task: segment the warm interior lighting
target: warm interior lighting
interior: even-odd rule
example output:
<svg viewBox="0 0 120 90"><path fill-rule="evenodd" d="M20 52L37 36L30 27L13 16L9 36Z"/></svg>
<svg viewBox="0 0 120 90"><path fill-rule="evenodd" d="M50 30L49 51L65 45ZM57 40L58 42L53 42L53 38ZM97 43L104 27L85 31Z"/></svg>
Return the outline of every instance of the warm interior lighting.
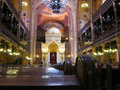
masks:
<svg viewBox="0 0 120 90"><path fill-rule="evenodd" d="M27 56L26 58L27 60L31 60L32 59Z"/></svg>
<svg viewBox="0 0 120 90"><path fill-rule="evenodd" d="M88 4L84 2L81 6L84 8L88 7Z"/></svg>
<svg viewBox="0 0 120 90"><path fill-rule="evenodd" d="M39 55L36 55L36 57L39 57Z"/></svg>
<svg viewBox="0 0 120 90"><path fill-rule="evenodd" d="M69 58L71 55L68 55Z"/></svg>
<svg viewBox="0 0 120 90"><path fill-rule="evenodd" d="M8 54L12 55L14 54L10 53Z"/></svg>
<svg viewBox="0 0 120 90"><path fill-rule="evenodd" d="M48 49L42 49L43 52L48 52Z"/></svg>
<svg viewBox="0 0 120 90"><path fill-rule="evenodd" d="M8 52L11 52L11 49L7 49Z"/></svg>
<svg viewBox="0 0 120 90"><path fill-rule="evenodd" d="M28 5L27 2L22 2L22 6L27 6Z"/></svg>
<svg viewBox="0 0 120 90"><path fill-rule="evenodd" d="M104 54L100 52L99 52L97 53L92 53L96 56L100 56Z"/></svg>
<svg viewBox="0 0 120 90"><path fill-rule="evenodd" d="M1 48L0 51L1 52L4 50Z"/></svg>
<svg viewBox="0 0 120 90"><path fill-rule="evenodd" d="M64 52L66 50L64 49L59 49L59 52Z"/></svg>
<svg viewBox="0 0 120 90"><path fill-rule="evenodd" d="M114 52L112 53L117 52L117 49L107 49L109 50L105 50L103 51L107 53L112 52L110 53Z"/></svg>
<svg viewBox="0 0 120 90"><path fill-rule="evenodd" d="M65 39L68 40L68 38Z"/></svg>
<svg viewBox="0 0 120 90"><path fill-rule="evenodd" d="M17 56L21 54L20 53L16 53Z"/></svg>
<svg viewBox="0 0 120 90"><path fill-rule="evenodd" d="M3 52L7 52L5 49Z"/></svg>
<svg viewBox="0 0 120 90"><path fill-rule="evenodd" d="M16 73L20 70L9 70L8 69L7 74L18 74Z"/></svg>

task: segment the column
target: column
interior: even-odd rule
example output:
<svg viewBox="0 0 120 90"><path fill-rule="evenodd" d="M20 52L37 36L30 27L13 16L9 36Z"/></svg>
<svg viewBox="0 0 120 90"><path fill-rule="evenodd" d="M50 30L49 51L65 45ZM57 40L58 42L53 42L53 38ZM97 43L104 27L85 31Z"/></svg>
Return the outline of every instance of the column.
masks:
<svg viewBox="0 0 120 90"><path fill-rule="evenodd" d="M120 62L120 37L118 37L118 30L117 32L118 27L117 14L116 7L117 9L116 5L117 6L114 0L112 0L113 2L112 1L114 10L115 17L116 29L116 36L117 46L117 48L118 46L116 55L117 57L117 62Z"/></svg>
<svg viewBox="0 0 120 90"><path fill-rule="evenodd" d="M118 37L117 40L117 45L118 49L117 47L117 54L116 52L117 56L117 62L119 62L120 64L120 37Z"/></svg>
<svg viewBox="0 0 120 90"><path fill-rule="evenodd" d="M19 43L20 41L20 36L21 24L21 12L22 4L22 0L19 0L18 12L19 14L19 28L17 33L17 37Z"/></svg>
<svg viewBox="0 0 120 90"><path fill-rule="evenodd" d="M90 17L91 21L90 19L91 31L91 41L94 42L94 36L93 23L93 17L92 19L93 15L93 6L92 8L93 4L92 6L92 0L89 1L90 5Z"/></svg>
<svg viewBox="0 0 120 90"><path fill-rule="evenodd" d="M11 23L11 31L10 29L11 35L11 41L12 39L12 35L13 29L13 25L14 13L14 7L13 7L12 10ZM13 6L14 6L14 1L14 0L13 1Z"/></svg>
<svg viewBox="0 0 120 90"><path fill-rule="evenodd" d="M87 42L87 31L85 31L85 42Z"/></svg>
<svg viewBox="0 0 120 90"><path fill-rule="evenodd" d="M12 44L10 42L9 47L10 51L11 49L11 54L12 52ZM9 61L10 59L10 65L12 62L12 56L10 55Z"/></svg>
<svg viewBox="0 0 120 90"><path fill-rule="evenodd" d="M93 45L92 47L92 51L91 55L94 59L95 58L94 54L96 51L95 47Z"/></svg>
<svg viewBox="0 0 120 90"><path fill-rule="evenodd" d="M105 53L104 55L105 44L102 44L102 50L103 52L101 64L102 63L106 64L105 63L105 57L104 59Z"/></svg>
<svg viewBox="0 0 120 90"><path fill-rule="evenodd" d="M2 14L3 10L4 0L2 0L0 3L0 38L2 33L1 31L2 25Z"/></svg>
<svg viewBox="0 0 120 90"><path fill-rule="evenodd" d="M116 29L116 38L118 33L117 31L118 23L117 18L117 14L116 7L117 9L116 5L117 6L114 0L112 0L113 2L112 1L114 10L115 17Z"/></svg>

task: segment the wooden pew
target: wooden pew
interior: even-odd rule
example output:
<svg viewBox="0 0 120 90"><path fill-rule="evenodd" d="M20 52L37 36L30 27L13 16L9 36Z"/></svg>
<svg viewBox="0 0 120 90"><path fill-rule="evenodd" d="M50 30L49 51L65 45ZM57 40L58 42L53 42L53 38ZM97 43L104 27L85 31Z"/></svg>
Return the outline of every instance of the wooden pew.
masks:
<svg viewBox="0 0 120 90"><path fill-rule="evenodd" d="M61 62L59 64L59 70L62 71L64 70L64 66L62 65L65 63Z"/></svg>
<svg viewBox="0 0 120 90"><path fill-rule="evenodd" d="M72 67L73 70L72 71L73 76L75 73L75 64L73 64Z"/></svg>
<svg viewBox="0 0 120 90"><path fill-rule="evenodd" d="M107 63L107 83L106 87L107 85L107 90L116 90L116 85L119 84L120 84L120 65L118 66L113 66L113 65L109 63L108 65Z"/></svg>
<svg viewBox="0 0 120 90"><path fill-rule="evenodd" d="M8 70L6 67L1 73L0 71L0 86L43 86L44 90L46 88L50 89L50 88L53 90L60 89L60 88L64 90L68 89L71 90L76 89L76 90L80 89L81 90L81 85L77 79L78 78L74 75L61 75L60 71L56 69L52 68L48 68L36 67L21 67L17 69L18 70L19 70L16 74L14 73L15 74L6 73ZM16 70L16 69L17 68L13 68L12 70ZM10 70L12 69L8 69ZM49 88L47 87L51 87Z"/></svg>
<svg viewBox="0 0 120 90"><path fill-rule="evenodd" d="M106 70L106 65L103 66L100 62L100 64L98 64L98 74L97 72L98 76L98 88L101 90L106 90L107 89L105 85L105 81L107 80L107 70L106 72L107 68Z"/></svg>
<svg viewBox="0 0 120 90"><path fill-rule="evenodd" d="M76 72L75 73L78 78L82 84L83 88L82 90L97 90L97 74L95 66L95 64L92 57L89 55L79 55L76 59L76 64L75 69L76 67Z"/></svg>
<svg viewBox="0 0 120 90"><path fill-rule="evenodd" d="M73 71L72 73L73 70L72 68L72 64L71 60L65 60L63 66L64 64L64 74L67 75L72 75Z"/></svg>

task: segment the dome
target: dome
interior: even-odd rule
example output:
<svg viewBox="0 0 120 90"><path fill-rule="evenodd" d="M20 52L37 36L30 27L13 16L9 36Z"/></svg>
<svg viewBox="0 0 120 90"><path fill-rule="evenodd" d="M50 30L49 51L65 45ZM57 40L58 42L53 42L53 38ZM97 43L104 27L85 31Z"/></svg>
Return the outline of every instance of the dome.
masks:
<svg viewBox="0 0 120 90"><path fill-rule="evenodd" d="M60 33L59 29L55 27L51 27L51 28L47 30L47 33Z"/></svg>

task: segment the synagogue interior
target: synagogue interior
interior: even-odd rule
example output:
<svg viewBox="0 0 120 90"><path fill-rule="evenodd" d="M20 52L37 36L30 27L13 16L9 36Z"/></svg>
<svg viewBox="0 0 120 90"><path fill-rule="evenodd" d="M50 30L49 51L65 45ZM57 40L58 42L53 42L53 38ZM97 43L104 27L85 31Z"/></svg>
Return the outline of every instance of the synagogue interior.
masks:
<svg viewBox="0 0 120 90"><path fill-rule="evenodd" d="M39 86L45 89L56 89L85 90L120 90L120 0L0 0L0 86Z"/></svg>

